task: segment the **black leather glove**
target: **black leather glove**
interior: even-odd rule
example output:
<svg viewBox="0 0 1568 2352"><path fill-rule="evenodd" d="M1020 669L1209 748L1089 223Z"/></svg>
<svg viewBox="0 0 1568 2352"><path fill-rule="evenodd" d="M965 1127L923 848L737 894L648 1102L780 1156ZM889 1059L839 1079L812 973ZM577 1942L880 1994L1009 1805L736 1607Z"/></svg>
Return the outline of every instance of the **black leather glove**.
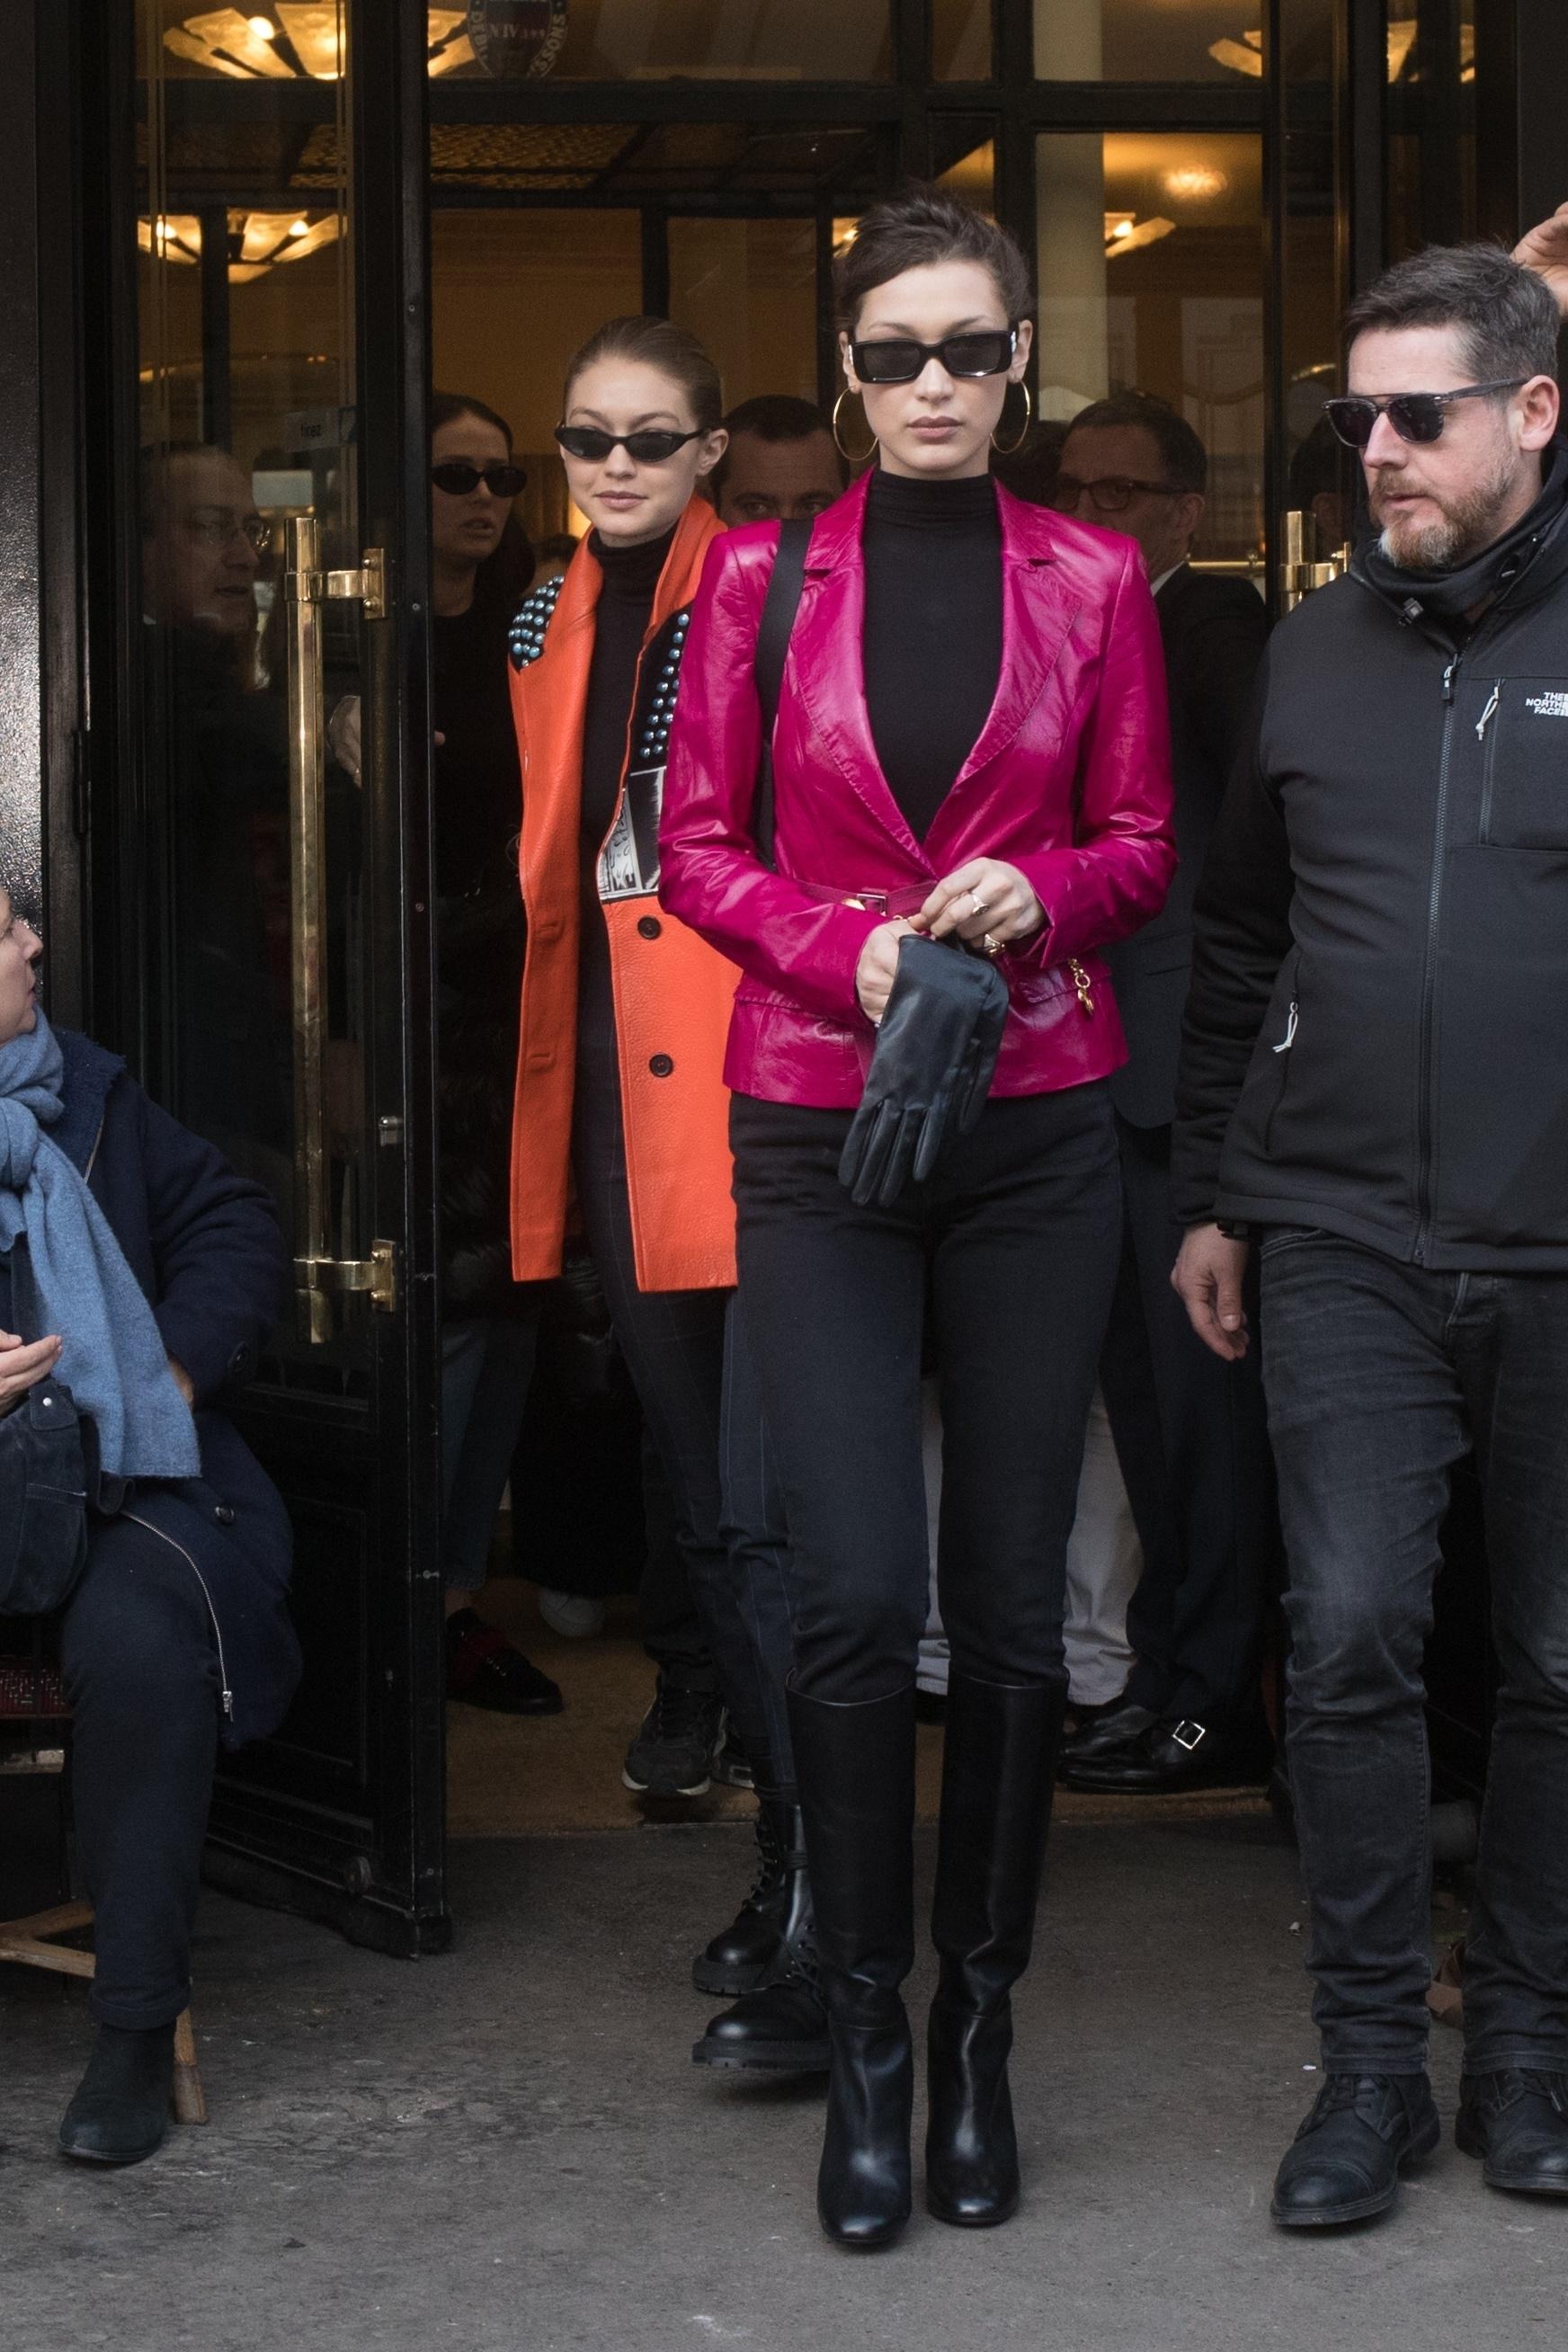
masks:
<svg viewBox="0 0 1568 2352"><path fill-rule="evenodd" d="M914 933L900 940L896 976L879 1032L866 1088L841 1155L838 1174L858 1205L891 1205L908 1181L929 1178L950 1135L973 1129L989 1091L1009 1006L1007 987L992 962Z"/></svg>

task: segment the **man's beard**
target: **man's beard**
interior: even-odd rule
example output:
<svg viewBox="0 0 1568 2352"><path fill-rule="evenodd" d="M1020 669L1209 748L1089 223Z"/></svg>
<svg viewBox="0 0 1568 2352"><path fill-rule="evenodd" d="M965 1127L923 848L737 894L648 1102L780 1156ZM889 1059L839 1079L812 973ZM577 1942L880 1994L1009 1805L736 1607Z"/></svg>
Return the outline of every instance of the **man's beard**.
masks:
<svg viewBox="0 0 1568 2352"><path fill-rule="evenodd" d="M1430 490L1425 495L1441 509L1440 520L1420 523L1400 518L1384 525L1380 543L1384 557L1398 568L1412 572L1435 573L1451 571L1485 549L1501 534L1504 516L1511 501L1518 477L1512 452L1500 457L1488 479L1468 494L1439 499Z"/></svg>

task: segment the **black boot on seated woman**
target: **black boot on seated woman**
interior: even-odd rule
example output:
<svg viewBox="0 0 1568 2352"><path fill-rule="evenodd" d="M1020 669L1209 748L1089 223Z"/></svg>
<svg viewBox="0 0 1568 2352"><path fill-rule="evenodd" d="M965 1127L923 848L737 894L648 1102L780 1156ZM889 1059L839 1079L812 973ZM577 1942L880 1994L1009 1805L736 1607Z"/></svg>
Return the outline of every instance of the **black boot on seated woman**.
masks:
<svg viewBox="0 0 1568 2352"><path fill-rule="evenodd" d="M121 2167L141 2161L157 2151L166 2134L172 2095L175 2024L172 2020L167 2025L141 2031L101 2024L88 2068L61 2123L58 2143L64 2154L79 2161Z"/></svg>
<svg viewBox="0 0 1568 2352"><path fill-rule="evenodd" d="M954 1669L950 1673L937 1881L931 1924L942 1967L929 2026L929 2116L926 2147L926 2199L934 2217L958 2226L988 2227L1008 2220L1019 2200L1018 2158L1007 2074L1013 2034L1009 1991L1027 1966L1064 1707L1064 1692L1056 1685L1005 1686L973 1678Z"/></svg>

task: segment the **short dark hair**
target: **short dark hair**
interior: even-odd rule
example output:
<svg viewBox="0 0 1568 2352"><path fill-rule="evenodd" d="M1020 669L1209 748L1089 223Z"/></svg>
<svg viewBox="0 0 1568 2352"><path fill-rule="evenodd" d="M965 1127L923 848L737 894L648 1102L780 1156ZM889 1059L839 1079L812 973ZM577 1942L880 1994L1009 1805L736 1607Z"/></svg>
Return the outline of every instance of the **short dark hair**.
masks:
<svg viewBox="0 0 1568 2352"><path fill-rule="evenodd" d="M731 440L709 479L715 505L721 500L734 438L742 433L770 443L805 441L824 433L832 438L832 427L824 414L812 403L791 394L758 394L742 402L722 418ZM836 445L836 464L841 483L847 481L847 467Z"/></svg>
<svg viewBox="0 0 1568 2352"><path fill-rule="evenodd" d="M431 438L444 425L466 416L471 416L500 430L510 451L514 446L514 436L510 423L493 408L476 397L436 391L431 396L428 413L428 428Z"/></svg>
<svg viewBox="0 0 1568 2352"><path fill-rule="evenodd" d="M664 373L686 393L698 431L711 432L720 426L724 407L720 373L703 345L690 331L670 320L646 315L622 315L607 321L577 350L567 368L563 396L563 414L569 405L573 385L583 372L606 359L617 358L646 364Z"/></svg>
<svg viewBox="0 0 1568 2352"><path fill-rule="evenodd" d="M1034 305L1029 269L1021 247L1005 228L933 184L916 181L876 206L859 221L855 236L834 261L837 325L852 335L862 303L874 289L911 268L954 260L975 262L991 273L1010 321L1032 314Z"/></svg>
<svg viewBox="0 0 1568 2352"><path fill-rule="evenodd" d="M1068 437L1080 429L1138 427L1147 432L1156 443L1166 486L1177 491L1203 494L1207 488L1208 457L1199 436L1184 417L1160 395L1128 389L1090 404L1071 419L1068 428Z"/></svg>
<svg viewBox="0 0 1568 2352"><path fill-rule="evenodd" d="M1352 301L1342 321L1347 349L1365 331L1452 326L1459 330L1465 364L1480 383L1554 373L1560 320L1556 299L1542 278L1515 262L1500 245L1480 242L1453 247L1430 247L1394 264Z"/></svg>

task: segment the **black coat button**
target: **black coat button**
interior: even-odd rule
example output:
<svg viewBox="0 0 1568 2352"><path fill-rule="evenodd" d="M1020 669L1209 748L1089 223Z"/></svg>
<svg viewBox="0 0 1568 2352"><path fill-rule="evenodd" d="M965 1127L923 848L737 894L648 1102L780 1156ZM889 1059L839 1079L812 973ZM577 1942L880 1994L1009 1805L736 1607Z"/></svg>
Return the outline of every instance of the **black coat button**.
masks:
<svg viewBox="0 0 1568 2352"><path fill-rule="evenodd" d="M226 1527L233 1525L237 1517L237 1514L233 1507L221 1503L215 1507L214 1517L218 1525Z"/></svg>
<svg viewBox="0 0 1568 2352"><path fill-rule="evenodd" d="M657 1077L665 1077L672 1074L674 1067L673 1058L668 1055L660 1053L651 1057L648 1066L651 1074Z"/></svg>
<svg viewBox="0 0 1568 2352"><path fill-rule="evenodd" d="M646 916L638 919L637 927L638 932L643 939L651 940L658 939L661 935L662 926L658 919L649 916Z"/></svg>

